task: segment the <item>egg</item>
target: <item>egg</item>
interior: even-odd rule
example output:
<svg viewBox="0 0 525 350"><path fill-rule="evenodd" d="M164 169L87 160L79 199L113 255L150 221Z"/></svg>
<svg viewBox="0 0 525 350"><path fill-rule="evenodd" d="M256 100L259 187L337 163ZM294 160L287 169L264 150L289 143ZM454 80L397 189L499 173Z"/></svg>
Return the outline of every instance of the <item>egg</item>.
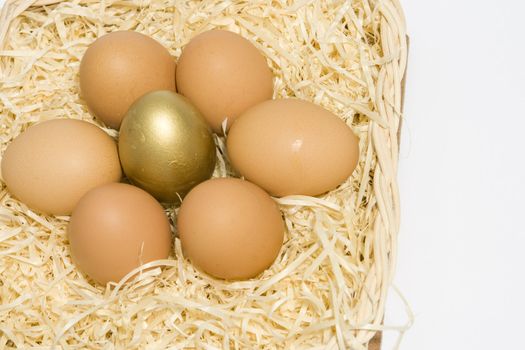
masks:
<svg viewBox="0 0 525 350"><path fill-rule="evenodd" d="M184 47L178 62L176 80L179 93L187 97L201 112L216 133L222 133L221 123L227 118L229 126L243 111L258 103L272 98L273 92L273 76L264 57L251 42L239 35L232 32L220 30L212 30L200 34L195 37Z"/></svg>
<svg viewBox="0 0 525 350"><path fill-rule="evenodd" d="M81 94L91 112L108 126L118 129L127 110L134 101L146 93L155 90L176 90L175 77L176 64L166 48L150 37L133 31L118 31L104 35L91 44L82 58L80 66L80 84Z"/></svg>
<svg viewBox="0 0 525 350"><path fill-rule="evenodd" d="M352 174L358 162L359 156L358 139L344 121L329 111L310 102L297 99L279 99L263 102L248 110L237 119L231 128L227 138L228 155L232 165L242 176L260 186L274 196L299 195L319 195L335 188Z"/></svg>
<svg viewBox="0 0 525 350"><path fill-rule="evenodd" d="M268 268L274 261L278 255L283 242L284 230L284 224L278 206L269 195L257 186L249 182L234 178L222 178L205 181L190 191L182 203L177 220L178 231L184 255L188 257L198 268L211 275L219 278L232 280L252 278Z"/></svg>
<svg viewBox="0 0 525 350"><path fill-rule="evenodd" d="M171 231L169 222L161 205L148 193L131 185L120 183L113 183L94 188L83 196L72 213L67 233L70 245L72 259L79 268L95 281L101 284L105 284L110 281L117 282L134 269L148 262L167 258L171 250Z"/></svg>
<svg viewBox="0 0 525 350"><path fill-rule="evenodd" d="M102 184L119 181L122 175L116 143L111 137L98 127L85 121L69 119L57 119L43 122L33 125L13 140L4 153L1 164L2 176L10 192L17 198L33 209L46 214L66 215L70 214L77 202L87 191Z"/></svg>
<svg viewBox="0 0 525 350"><path fill-rule="evenodd" d="M216 159L216 150L214 141L211 131L198 110L181 95L168 91L155 91L145 95L135 102L127 113L121 127L119 141L119 154L123 169L128 178L136 185L144 189L161 201L168 203L177 203L195 185L211 177L214 170Z"/></svg>

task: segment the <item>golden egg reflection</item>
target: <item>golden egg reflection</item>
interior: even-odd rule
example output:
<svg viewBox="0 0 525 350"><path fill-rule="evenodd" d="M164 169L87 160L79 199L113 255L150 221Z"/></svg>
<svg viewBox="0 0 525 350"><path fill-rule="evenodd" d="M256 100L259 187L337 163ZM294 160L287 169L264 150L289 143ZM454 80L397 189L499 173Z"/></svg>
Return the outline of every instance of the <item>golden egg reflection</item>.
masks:
<svg viewBox="0 0 525 350"><path fill-rule="evenodd" d="M216 152L213 137L210 129L198 110L184 97L170 91L156 91L144 95L131 106L121 125L119 141L119 154L123 170L132 183L144 189L162 202L169 203L177 203L193 187L199 183L211 177L215 166L216 158Z"/></svg>

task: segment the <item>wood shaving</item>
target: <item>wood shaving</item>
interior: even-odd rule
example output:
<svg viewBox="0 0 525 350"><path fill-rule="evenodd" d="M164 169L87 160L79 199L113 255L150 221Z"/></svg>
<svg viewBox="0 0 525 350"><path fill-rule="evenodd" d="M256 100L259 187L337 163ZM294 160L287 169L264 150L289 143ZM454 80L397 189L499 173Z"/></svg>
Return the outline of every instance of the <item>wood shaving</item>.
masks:
<svg viewBox="0 0 525 350"><path fill-rule="evenodd" d="M406 67L407 47L404 17L398 0L254 1L81 0L65 1L8 0L0 16L0 147L2 152L15 137L36 122L56 118L78 118L101 126L88 112L84 101L79 96L78 65L88 45L103 34L118 30L135 30L157 39L177 58L182 48L195 34L217 27L238 33L251 41L266 57L275 77L275 98L295 97L314 102L341 116L360 138L361 160L353 176L335 190L320 197L292 196L276 199L283 213L287 229L284 246L272 267L253 280L232 282L216 280L196 270L182 255L179 238L174 239L174 253L166 260L152 262L126 276L122 281L102 287L91 283L71 262L66 233L69 217L44 216L34 212L11 196L2 181L0 217L0 348L69 349L307 349L366 349L376 331L393 330L402 334L408 326L382 326L385 299L394 275L399 217L399 196L396 181L398 154L398 132L402 113L402 81ZM214 176L235 176L225 157L224 139L217 137L219 159ZM176 219L176 209L165 208L172 221ZM104 128L114 138L118 133Z"/></svg>

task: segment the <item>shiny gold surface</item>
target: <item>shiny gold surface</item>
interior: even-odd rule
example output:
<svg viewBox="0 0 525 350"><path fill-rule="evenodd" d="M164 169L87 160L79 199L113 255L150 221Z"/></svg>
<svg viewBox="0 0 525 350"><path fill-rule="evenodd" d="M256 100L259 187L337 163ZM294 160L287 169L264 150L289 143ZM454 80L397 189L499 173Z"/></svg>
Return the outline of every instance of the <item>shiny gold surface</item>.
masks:
<svg viewBox="0 0 525 350"><path fill-rule="evenodd" d="M132 183L146 190L161 202L176 203L195 185L211 177L216 161L216 153L214 141L209 127L199 112L182 96L170 91L156 91L144 95L131 106L122 122L119 139L119 154L123 170Z"/></svg>

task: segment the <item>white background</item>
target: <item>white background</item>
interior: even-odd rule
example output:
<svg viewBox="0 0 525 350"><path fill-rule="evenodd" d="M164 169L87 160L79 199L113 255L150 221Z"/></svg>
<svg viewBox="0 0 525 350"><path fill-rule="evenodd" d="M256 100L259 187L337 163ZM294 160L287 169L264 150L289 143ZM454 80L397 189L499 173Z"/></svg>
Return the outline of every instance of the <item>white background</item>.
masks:
<svg viewBox="0 0 525 350"><path fill-rule="evenodd" d="M399 242L399 255L396 282L410 303L415 315L415 324L405 335L400 348L408 350L491 349L525 349L523 338L525 307L525 33L525 2L518 0L401 0L406 14L411 41L399 178L402 200L402 224ZM403 323L406 319L397 299L391 294L387 322L391 324ZM383 349L391 349L393 344L389 336Z"/></svg>
<svg viewBox="0 0 525 350"><path fill-rule="evenodd" d="M404 335L401 350L491 350L525 348L522 342L525 309L525 1L515 0L401 0L406 14L411 41L399 179L402 198L402 224L399 243L399 257L396 283L410 303L415 315L415 325ZM386 324L403 324L407 319L398 298L391 294L387 310ZM395 341L395 333L386 332L384 349L391 349Z"/></svg>

